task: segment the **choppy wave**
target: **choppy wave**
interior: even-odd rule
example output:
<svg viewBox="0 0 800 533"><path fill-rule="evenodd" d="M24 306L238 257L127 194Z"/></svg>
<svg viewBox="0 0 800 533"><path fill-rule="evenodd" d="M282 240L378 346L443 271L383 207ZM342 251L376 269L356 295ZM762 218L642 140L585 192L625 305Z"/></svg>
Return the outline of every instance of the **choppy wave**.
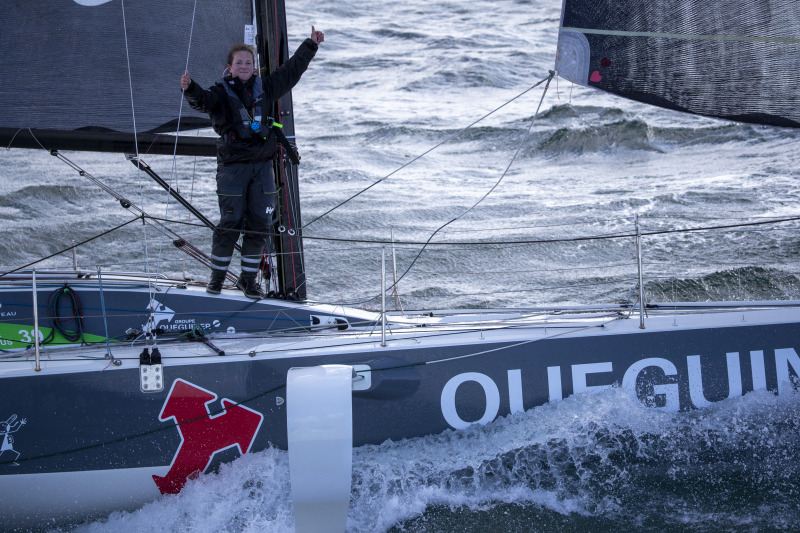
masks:
<svg viewBox="0 0 800 533"><path fill-rule="evenodd" d="M96 196L94 191L87 191L88 187L81 187L77 185L42 184L26 186L10 194L0 197L0 207L5 207L21 209L40 208L54 204L68 204L85 206L87 197Z"/></svg>
<svg viewBox="0 0 800 533"><path fill-rule="evenodd" d="M566 153L577 154L614 149L648 150L659 152L679 147L702 146L723 146L729 143L760 143L765 135L774 136L773 132L765 133L755 126L709 120L687 115L687 124L662 124L656 113L649 110L646 116L616 107L601 107L589 105L561 104L554 106L540 114L539 118L543 123L553 125L556 129L540 143L540 148L546 153Z"/></svg>
<svg viewBox="0 0 800 533"><path fill-rule="evenodd" d="M623 149L661 151L651 143L652 133L650 126L644 120L634 119L632 120L625 120L604 124L594 124L579 129L562 127L558 129L542 142L538 146L537 150L543 153L552 155L567 154L581 154L614 149L619 150Z"/></svg>
<svg viewBox="0 0 800 533"><path fill-rule="evenodd" d="M403 87L405 91L417 91L445 86L464 89L493 87L500 88L508 86L513 79L512 75L500 65L486 65L485 61L476 59L471 60L461 60L456 64L412 82Z"/></svg>
<svg viewBox="0 0 800 533"><path fill-rule="evenodd" d="M693 278L683 279L677 278L668 280L646 283L646 290L652 301L720 301L753 300L800 300L800 279L795 275L778 270L760 267L742 267L713 273Z"/></svg>
<svg viewBox="0 0 800 533"><path fill-rule="evenodd" d="M716 123L697 127L653 127L653 135L658 141L666 143L675 143L683 146L706 145L722 145L726 143L751 142L760 136L757 129L751 126L731 123Z"/></svg>

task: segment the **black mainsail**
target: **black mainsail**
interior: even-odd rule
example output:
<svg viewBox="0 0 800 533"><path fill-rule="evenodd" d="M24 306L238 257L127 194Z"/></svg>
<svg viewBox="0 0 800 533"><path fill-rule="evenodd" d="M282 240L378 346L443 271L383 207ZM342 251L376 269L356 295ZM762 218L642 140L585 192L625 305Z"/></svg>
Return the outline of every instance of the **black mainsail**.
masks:
<svg viewBox="0 0 800 533"><path fill-rule="evenodd" d="M559 76L578 84L596 88L644 103L695 114L743 122L800 128L800 107L796 80L800 67L800 4L792 0L754 0L747 2L728 0L564 0L556 64Z"/></svg>
<svg viewBox="0 0 800 533"><path fill-rule="evenodd" d="M210 118L191 109L183 100L178 79L187 67L193 78L206 87L221 77L230 45L241 40L256 45L262 70L271 73L289 57L284 4L283 0L169 0L62 0L46 4L25 0L8 0L0 3L0 49L4 50L3 69L6 82L0 85L0 145L5 147L106 152L216 156L215 136L180 135L176 132L210 127ZM280 294L294 299L306 296L300 232L300 218L296 167L286 157L276 161L277 186L282 192L278 224L279 234L277 256ZM295 139L291 95L287 95L277 104L273 116L285 126L283 130L291 140Z"/></svg>
<svg viewBox="0 0 800 533"><path fill-rule="evenodd" d="M245 26L253 24L252 1L198 1L196 12L194 0L159 1L155 0L93 0L64 0L46 5L28 0L11 0L0 3L0 46L6 53L3 61L5 81L0 87L0 142L4 146L41 148L28 130L48 149L61 149L136 153L134 138L139 137L139 152L173 154L175 137L161 139L163 143L150 146L157 133L176 132L179 117L182 130L210 127L208 118L181 104L181 94L176 81L184 70L189 55L189 70L195 78L210 83L219 78L231 43L243 40ZM178 150L179 155L214 155L213 139L197 139L193 136L179 139Z"/></svg>

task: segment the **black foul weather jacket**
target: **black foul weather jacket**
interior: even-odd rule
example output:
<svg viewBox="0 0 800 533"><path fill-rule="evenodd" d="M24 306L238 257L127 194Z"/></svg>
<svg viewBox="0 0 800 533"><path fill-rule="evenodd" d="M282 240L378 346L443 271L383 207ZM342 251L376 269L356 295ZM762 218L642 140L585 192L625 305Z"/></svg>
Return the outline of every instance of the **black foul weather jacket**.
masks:
<svg viewBox="0 0 800 533"><path fill-rule="evenodd" d="M292 89L298 82L316 53L319 46L310 39L306 39L289 60L266 78L254 76L245 83L238 79L227 76L218 81L206 91L193 81L183 94L192 108L210 115L213 128L220 137L217 141L218 162L222 164L265 161L273 160L277 152L277 138L270 126L271 113L277 100ZM261 123L260 131L255 131L250 127L253 122Z"/></svg>

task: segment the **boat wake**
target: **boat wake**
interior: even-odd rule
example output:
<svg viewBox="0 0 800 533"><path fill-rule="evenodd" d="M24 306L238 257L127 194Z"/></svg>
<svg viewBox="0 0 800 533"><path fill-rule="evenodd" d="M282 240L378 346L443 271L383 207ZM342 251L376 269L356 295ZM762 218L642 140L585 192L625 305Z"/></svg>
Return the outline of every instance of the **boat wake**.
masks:
<svg viewBox="0 0 800 533"><path fill-rule="evenodd" d="M646 408L617 387L597 394L579 395L466 430L355 449L348 531L474 531L482 522L506 525L541 523L543 527L569 529L598 526L634 528L638 530L662 530L665 523L701 530L740 528L788 530L800 517L796 503L800 490L797 481L800 470L800 393L781 396L759 391L690 413L668 413ZM180 495L164 497L135 512L118 512L103 520L82 525L76 531L89 532L142 530L157 527L163 531L288 531L293 525L287 452L271 449L244 457L188 484Z"/></svg>

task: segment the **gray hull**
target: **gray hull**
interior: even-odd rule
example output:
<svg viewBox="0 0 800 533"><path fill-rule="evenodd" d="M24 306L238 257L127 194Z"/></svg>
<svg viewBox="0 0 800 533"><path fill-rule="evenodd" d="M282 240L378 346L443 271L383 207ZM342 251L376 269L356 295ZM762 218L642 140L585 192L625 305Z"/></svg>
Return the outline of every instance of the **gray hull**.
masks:
<svg viewBox="0 0 800 533"><path fill-rule="evenodd" d="M111 365L103 350L76 347L50 351L41 357L41 372L35 372L33 358L10 357L1 362L4 420L14 416L13 448L0 454L0 498L12 523L31 523L55 516L82 516L138 506L162 493L177 493L189 479L243 453L287 446L286 381L289 368L336 364L351 366L365 378L353 383L352 403L354 447L457 430L581 393L619 386L653 408L677 411L698 408L761 388L789 394L800 371L800 308L652 314L642 331L638 321L607 312L577 315L516 315L500 318L491 315L456 324L457 317L399 318L391 321L385 348L378 332L333 331L317 335L299 334L246 339L213 339L228 355L219 357L203 344L160 343L164 388L159 392L141 392L139 361L143 346L112 346L112 354L122 365ZM70 486L70 499L59 495L64 486Z"/></svg>

